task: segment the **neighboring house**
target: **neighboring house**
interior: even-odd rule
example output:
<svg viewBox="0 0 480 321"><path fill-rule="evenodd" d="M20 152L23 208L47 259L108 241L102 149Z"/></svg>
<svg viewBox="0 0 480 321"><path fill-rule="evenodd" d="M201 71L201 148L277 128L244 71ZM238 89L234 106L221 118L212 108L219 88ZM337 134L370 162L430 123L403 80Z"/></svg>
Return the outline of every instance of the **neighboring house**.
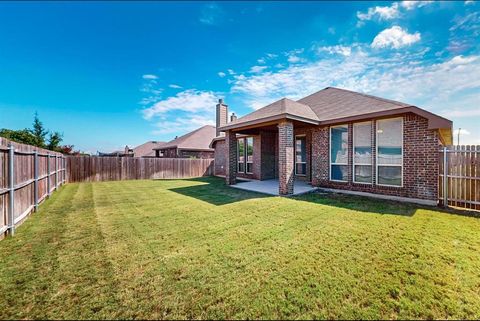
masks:
<svg viewBox="0 0 480 321"><path fill-rule="evenodd" d="M158 148L164 145L166 142L151 141L147 142L134 148L129 148L128 145L122 150L111 152L110 153L98 152L98 156L103 157L155 157L155 152L154 148Z"/></svg>
<svg viewBox="0 0 480 321"><path fill-rule="evenodd" d="M125 150L120 150L107 153L97 151L98 156L101 157L133 157L133 149L129 148L127 144L124 149Z"/></svg>
<svg viewBox="0 0 480 321"><path fill-rule="evenodd" d="M288 195L293 193L295 179L304 180L316 186L334 189L373 193L435 201L438 196L439 146L452 144L452 122L444 118L412 105L341 89L329 87L296 101L284 98L238 119L227 122L228 108L221 100L217 106L217 120L218 130L226 133L213 139L210 146L215 149L215 175L225 175L227 184L235 184L237 176L261 180L278 178L280 195Z"/></svg>
<svg viewBox="0 0 480 321"><path fill-rule="evenodd" d="M155 149L161 147L166 144L165 142L153 141L149 141L145 143L134 148L133 149L133 153L134 157L148 157L146 158L155 157L156 150Z"/></svg>
<svg viewBox="0 0 480 321"><path fill-rule="evenodd" d="M171 141L162 145L161 147L155 148L156 157L171 158L214 158L214 149L210 148L209 145L212 139L216 137L216 129L214 126L206 125Z"/></svg>

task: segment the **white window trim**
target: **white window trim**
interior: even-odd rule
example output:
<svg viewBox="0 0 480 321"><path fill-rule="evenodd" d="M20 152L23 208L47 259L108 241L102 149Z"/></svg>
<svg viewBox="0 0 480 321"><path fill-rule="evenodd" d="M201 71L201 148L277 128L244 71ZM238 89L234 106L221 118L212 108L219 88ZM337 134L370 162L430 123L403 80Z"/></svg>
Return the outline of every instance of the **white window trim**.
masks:
<svg viewBox="0 0 480 321"><path fill-rule="evenodd" d="M347 127L347 134L348 132L348 124L344 124L340 125L332 126L329 129L329 148L328 152L329 158L329 180L333 182L349 183L348 182L348 177L347 180L338 180L332 179L331 174L332 176L332 165L341 165L349 167L348 166L348 160L349 154L348 145L347 148L347 162L346 164L342 163L332 163L331 158L331 151L332 145L331 141L332 135L331 133L333 128L342 127ZM347 136L348 138L348 133Z"/></svg>
<svg viewBox="0 0 480 321"><path fill-rule="evenodd" d="M245 173L246 168L245 167L245 161L243 162L244 166L244 167L243 171L240 171L240 163L241 165L240 158L240 149L239 147L240 141L243 141L244 147L244 154L245 154L245 138L239 138L241 139L237 139L237 173ZM244 155L244 159L245 159L245 155Z"/></svg>
<svg viewBox="0 0 480 321"><path fill-rule="evenodd" d="M375 142L376 153L375 158L376 156L375 163L376 173L375 178L377 186L381 186L399 188L403 188L404 182L404 170L403 166L404 156L404 122L403 117L398 117L394 118L380 119L376 121L375 132L376 137ZM401 138L402 136L401 143L401 156L402 158L401 165L396 164L390 165L379 165L378 162L378 123L382 121L390 121L393 120L401 120ZM397 167L401 167L401 185L396 185L382 184L378 183L378 166Z"/></svg>
<svg viewBox="0 0 480 321"><path fill-rule="evenodd" d="M355 125L359 125L368 124L370 125L370 149L372 149L372 143L371 139L372 135L372 129L373 121L366 121L364 122L360 122L352 124L352 155L352 182L356 184L373 185L373 176L371 181L372 182L357 182L355 179L355 167L356 165L363 166L371 166L371 174L373 175L373 156L370 164L358 163L355 162Z"/></svg>
<svg viewBox="0 0 480 321"><path fill-rule="evenodd" d="M245 173L248 174L253 174L253 172L254 171L250 172L248 170L248 164L252 164L251 168L253 169L253 159L252 161L248 161L248 142L247 144L248 138L251 138L252 140L252 160L253 158L253 149L254 145L253 138L252 136L248 137L245 137L244 149L245 153Z"/></svg>
<svg viewBox="0 0 480 321"><path fill-rule="evenodd" d="M297 138L301 138L301 137L305 138L305 153L307 152L306 137L305 133L300 135L295 135L295 146L294 161L295 159L294 165L295 171L295 175L298 176L304 177L307 176L305 172L305 174L298 174L297 171L297 164L305 164L305 166L307 162L297 162L297 158L296 143Z"/></svg>

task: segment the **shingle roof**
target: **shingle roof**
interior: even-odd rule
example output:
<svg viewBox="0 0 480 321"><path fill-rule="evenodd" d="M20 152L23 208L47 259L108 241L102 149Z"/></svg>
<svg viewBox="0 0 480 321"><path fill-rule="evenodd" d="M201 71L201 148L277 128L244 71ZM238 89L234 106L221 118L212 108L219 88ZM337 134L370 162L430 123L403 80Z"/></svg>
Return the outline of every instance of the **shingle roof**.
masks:
<svg viewBox="0 0 480 321"><path fill-rule="evenodd" d="M286 115L294 117L308 121L318 122L319 120L317 116L309 106L286 98L282 98L282 99L270 104L232 122L231 122L226 126L241 124L262 119L268 120L269 118Z"/></svg>
<svg viewBox="0 0 480 321"><path fill-rule="evenodd" d="M384 116L397 113L410 112L416 113L424 117L429 119L430 128L451 128L451 121L412 105L365 94L338 88L328 87L301 99L296 102L285 98L266 106L222 127L221 130L225 130L230 129L257 124L270 120L277 120L281 118L288 118L310 122L316 124L324 124L331 123L335 121L343 121L348 118L352 119Z"/></svg>
<svg viewBox="0 0 480 321"><path fill-rule="evenodd" d="M149 141L134 148L133 149L134 157L151 157L155 156L155 152L154 149L162 146L167 143L164 142L154 141Z"/></svg>
<svg viewBox="0 0 480 321"><path fill-rule="evenodd" d="M195 150L212 150L209 145L212 139L216 137L216 130L214 126L209 125L205 125L205 126L188 133L169 142L164 144L160 147L154 149L162 149L173 148Z"/></svg>
<svg viewBox="0 0 480 321"><path fill-rule="evenodd" d="M310 106L320 120L323 121L366 114L403 108L412 106L412 105L382 98L338 88L330 87L326 88L299 100L300 103Z"/></svg>

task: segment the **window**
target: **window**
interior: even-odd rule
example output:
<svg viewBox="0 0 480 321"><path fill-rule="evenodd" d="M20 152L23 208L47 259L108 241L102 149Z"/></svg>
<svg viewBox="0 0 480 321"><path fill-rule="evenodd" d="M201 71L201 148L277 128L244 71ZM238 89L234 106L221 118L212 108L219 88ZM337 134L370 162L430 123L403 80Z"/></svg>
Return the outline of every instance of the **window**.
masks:
<svg viewBox="0 0 480 321"><path fill-rule="evenodd" d="M341 126L330 127L330 180L337 181L347 181L348 177L348 125L341 125Z"/></svg>
<svg viewBox="0 0 480 321"><path fill-rule="evenodd" d="M377 123L377 185L398 186L402 186L403 156L403 122L401 118L394 119L380 120Z"/></svg>
<svg viewBox="0 0 480 321"><path fill-rule="evenodd" d="M253 138L251 137L249 137L245 139L246 143L246 172L248 173L252 173L253 168Z"/></svg>
<svg viewBox="0 0 480 321"><path fill-rule="evenodd" d="M244 144L245 140L242 138L243 139L238 139L238 158L237 156L238 162L238 172L240 173L244 173L245 171L245 151Z"/></svg>
<svg viewBox="0 0 480 321"><path fill-rule="evenodd" d="M305 176L306 174L306 137L304 136L296 136L295 143L295 174L298 175Z"/></svg>
<svg viewBox="0 0 480 321"><path fill-rule="evenodd" d="M353 124L353 171L354 175L353 179L355 183L361 183L372 184L372 159L371 132L371 122L366 122L364 123Z"/></svg>

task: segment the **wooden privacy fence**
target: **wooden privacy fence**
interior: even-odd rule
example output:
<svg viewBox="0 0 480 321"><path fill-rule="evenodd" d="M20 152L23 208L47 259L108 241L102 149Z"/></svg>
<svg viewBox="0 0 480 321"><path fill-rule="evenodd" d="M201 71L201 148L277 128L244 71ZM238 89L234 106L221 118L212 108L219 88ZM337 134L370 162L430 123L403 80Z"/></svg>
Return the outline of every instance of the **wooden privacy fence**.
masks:
<svg viewBox="0 0 480 321"><path fill-rule="evenodd" d="M439 169L439 201L441 205L451 206L469 209L480 210L480 145L461 145L457 146L449 146L444 148L439 151L440 168Z"/></svg>
<svg viewBox="0 0 480 321"><path fill-rule="evenodd" d="M36 210L39 204L61 185L65 182L65 157L61 154L31 146L12 142L4 138L0 137L0 237L1 239L8 230L13 236L16 226L21 223L32 211Z"/></svg>
<svg viewBox="0 0 480 321"><path fill-rule="evenodd" d="M197 177L213 175L214 159L195 159L173 158L148 158L118 157L72 156L67 158L67 182L104 181L146 179L168 179Z"/></svg>

